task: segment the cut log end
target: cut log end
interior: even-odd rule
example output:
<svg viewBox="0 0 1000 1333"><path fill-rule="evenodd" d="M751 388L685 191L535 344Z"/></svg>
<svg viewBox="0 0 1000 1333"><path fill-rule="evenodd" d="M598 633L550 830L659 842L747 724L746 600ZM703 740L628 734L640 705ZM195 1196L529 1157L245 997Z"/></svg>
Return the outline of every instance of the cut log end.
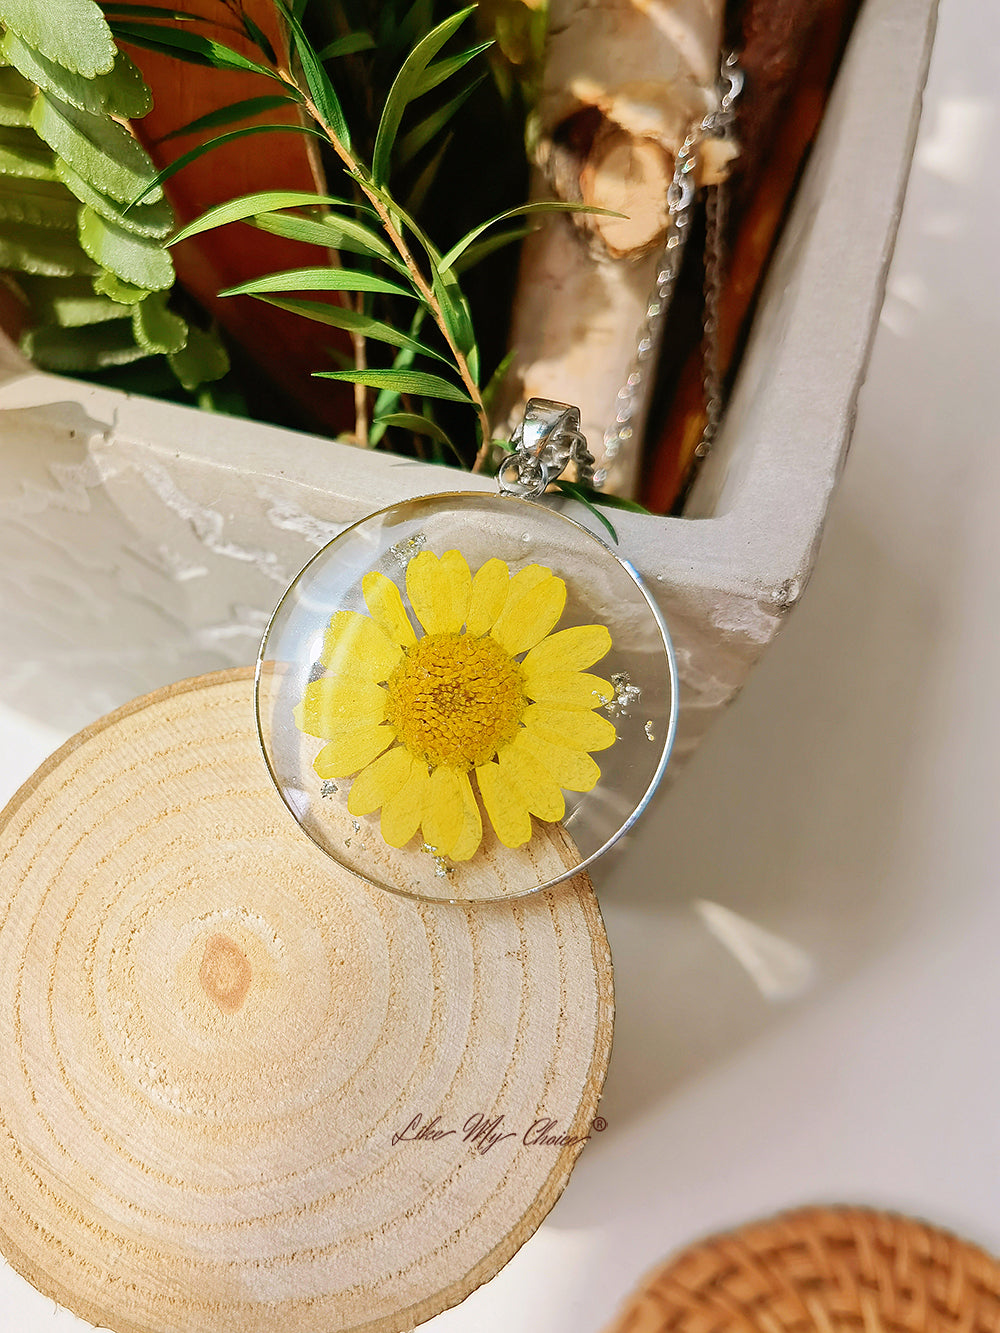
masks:
<svg viewBox="0 0 1000 1333"><path fill-rule="evenodd" d="M599 135L580 177L582 200L586 205L623 215L619 217L590 216L590 225L603 241L609 255L616 257L642 254L663 243L668 221L667 194L673 167L672 160L656 140L636 139L617 129L607 128Z"/></svg>
<svg viewBox="0 0 1000 1333"><path fill-rule="evenodd" d="M325 857L297 828L271 786L253 736L251 672L236 670L161 690L94 724L49 761L0 814L0 852L8 895L0 932L0 994L16 1049L0 1071L0 1248L12 1266L42 1291L94 1324L128 1333L177 1333L206 1326L246 1333L397 1333L433 1317L490 1278L534 1231L562 1190L591 1129L610 1052L612 1009L610 958L596 899L585 875L556 891L515 902L459 906L409 901L376 889ZM548 1143L529 1132L540 1119L556 1121Z"/></svg>

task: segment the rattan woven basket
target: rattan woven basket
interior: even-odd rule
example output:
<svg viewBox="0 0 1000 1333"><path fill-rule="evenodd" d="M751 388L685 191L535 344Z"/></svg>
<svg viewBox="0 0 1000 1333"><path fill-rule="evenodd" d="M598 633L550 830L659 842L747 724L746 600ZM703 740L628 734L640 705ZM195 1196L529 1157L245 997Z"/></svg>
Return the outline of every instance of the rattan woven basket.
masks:
<svg viewBox="0 0 1000 1333"><path fill-rule="evenodd" d="M977 1247L915 1219L857 1208L809 1208L748 1225L691 1246L654 1271L605 1333L1000 1333L1000 1262Z"/></svg>

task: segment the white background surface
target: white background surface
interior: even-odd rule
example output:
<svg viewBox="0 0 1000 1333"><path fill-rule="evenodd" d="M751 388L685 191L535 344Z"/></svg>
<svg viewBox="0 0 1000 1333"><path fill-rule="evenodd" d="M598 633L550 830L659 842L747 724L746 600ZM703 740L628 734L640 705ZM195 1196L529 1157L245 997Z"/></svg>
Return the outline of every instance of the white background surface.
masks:
<svg viewBox="0 0 1000 1333"><path fill-rule="evenodd" d="M609 1128L587 1145L567 1192L538 1233L492 1283L424 1328L439 1333L598 1333L643 1272L677 1247L713 1230L806 1202L860 1202L914 1212L1000 1252L1000 760L1000 458L995 421L1000 350L998 226L1000 179L995 59L1000 46L1000 9L971 0L944 0L914 170L854 443L812 584L785 631L675 788L646 816L631 844L596 873L615 957L618 1006L614 1055L602 1108ZM817 980L806 996L770 1006L701 924L690 904L699 897L721 902L804 946L816 957ZM74 1333L87 1327L0 1268L0 1327L25 1333ZM10 794L63 736L0 710L0 797Z"/></svg>

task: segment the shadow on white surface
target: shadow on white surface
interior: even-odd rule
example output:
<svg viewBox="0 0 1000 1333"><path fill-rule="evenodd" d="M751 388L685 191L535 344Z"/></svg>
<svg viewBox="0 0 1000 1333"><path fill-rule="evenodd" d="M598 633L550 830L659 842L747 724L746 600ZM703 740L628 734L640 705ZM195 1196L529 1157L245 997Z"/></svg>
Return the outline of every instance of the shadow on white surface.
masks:
<svg viewBox="0 0 1000 1333"><path fill-rule="evenodd" d="M929 685L943 630L940 589L918 583L856 515L841 505L805 603L737 702L612 866L597 873L615 960L617 999L615 1050L602 1111L613 1125L640 1115L746 1043L781 1015L705 929L693 901L706 897L795 942L816 958L818 992L875 959L915 910L908 892L884 873L899 848L900 816L914 740L927 720ZM946 551L955 552L961 515L955 512Z"/></svg>

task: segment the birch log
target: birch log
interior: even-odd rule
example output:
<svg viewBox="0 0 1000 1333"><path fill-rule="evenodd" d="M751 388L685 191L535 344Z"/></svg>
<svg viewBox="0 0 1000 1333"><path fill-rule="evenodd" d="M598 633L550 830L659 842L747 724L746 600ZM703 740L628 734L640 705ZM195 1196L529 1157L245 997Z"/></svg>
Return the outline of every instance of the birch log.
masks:
<svg viewBox="0 0 1000 1333"><path fill-rule="evenodd" d="M581 215L552 217L525 245L512 325L513 360L504 404L513 424L528 397L539 396L576 403L581 409L583 429L601 466L604 434L614 424L617 392L625 381L651 291L668 220L667 193L677 152L689 130L715 107L723 0L553 0L543 88L540 100L535 194L582 202L628 215L622 219ZM614 459L604 488L624 494L633 492L638 462L638 440Z"/></svg>
<svg viewBox="0 0 1000 1333"><path fill-rule="evenodd" d="M526 900L463 906L413 902L377 889L329 860L299 832L269 782L253 736L251 671L241 669L167 687L101 719L47 762L0 816L0 998L9 1052L0 1070L0 1248L8 1262L46 1294L114 1333L345 1333L399 1333L451 1306L493 1275L534 1231L561 1191L592 1129L611 1046L611 961L596 899L587 877Z"/></svg>

